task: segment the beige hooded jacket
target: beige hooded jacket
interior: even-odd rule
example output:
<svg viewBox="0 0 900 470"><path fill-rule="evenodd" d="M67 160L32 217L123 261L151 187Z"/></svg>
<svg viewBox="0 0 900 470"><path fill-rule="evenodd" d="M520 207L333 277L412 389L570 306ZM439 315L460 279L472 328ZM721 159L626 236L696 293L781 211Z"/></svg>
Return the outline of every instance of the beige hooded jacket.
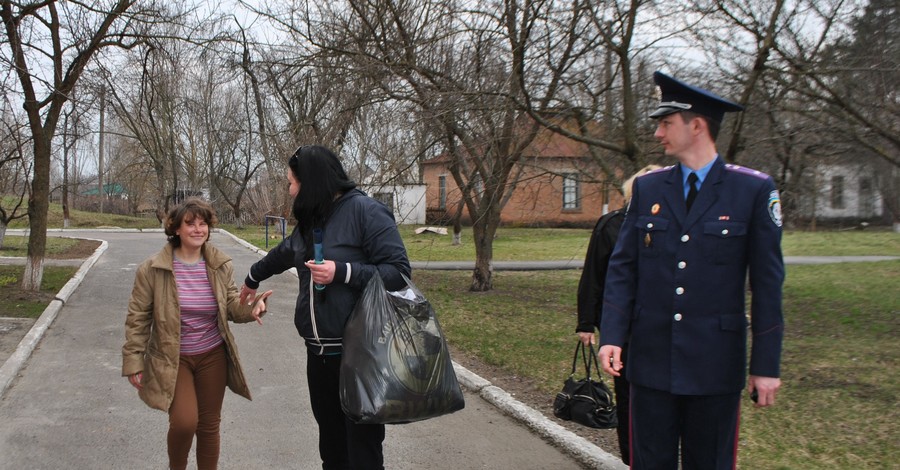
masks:
<svg viewBox="0 0 900 470"><path fill-rule="evenodd" d="M160 252L144 261L137 269L125 326L126 340L122 349L123 355L122 375L126 377L142 371L142 389L139 393L140 398L149 406L167 412L173 399L180 354L180 309L173 268L174 249L168 243ZM243 374L235 341L228 325L228 320L238 323L252 322L252 306L240 305L239 292L235 284L231 258L207 242L202 248L202 254L215 297L218 303L218 325L227 349L228 365L227 385L234 392L250 400L251 395Z"/></svg>

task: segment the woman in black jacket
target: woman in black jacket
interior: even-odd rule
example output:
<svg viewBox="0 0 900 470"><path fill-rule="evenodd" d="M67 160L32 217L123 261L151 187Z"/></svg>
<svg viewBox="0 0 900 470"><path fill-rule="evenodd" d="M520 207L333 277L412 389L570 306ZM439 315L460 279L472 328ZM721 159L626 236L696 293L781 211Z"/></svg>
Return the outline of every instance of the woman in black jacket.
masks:
<svg viewBox="0 0 900 470"><path fill-rule="evenodd" d="M595 343L594 333L600 326L606 274L610 258L623 222L631 194L632 185L636 177L662 167L655 165L648 165L640 170L623 183L624 207L601 216L594 228L588 247L577 294L577 323L576 331L584 346ZM625 464L629 464L630 459L629 448L629 417L628 413L629 401L629 383L623 374L614 378L614 390L618 423L617 432L621 457ZM627 346L623 348L622 357L625 357Z"/></svg>
<svg viewBox="0 0 900 470"><path fill-rule="evenodd" d="M312 410L319 427L319 449L324 468L381 469L383 465L382 445L385 434L385 425L352 423L342 412L339 393L339 379L344 328L360 295L373 275L381 275L387 290L398 290L406 286L403 276L411 277L410 263L392 213L381 203L365 195L347 175L336 155L322 146L301 146L289 159L288 179L293 200L293 214L298 222L291 235L251 267L241 292L241 300L252 299L262 280L296 267L300 287L295 309L295 326L308 347L307 376ZM314 231L320 231L323 259L317 264L315 260Z"/></svg>

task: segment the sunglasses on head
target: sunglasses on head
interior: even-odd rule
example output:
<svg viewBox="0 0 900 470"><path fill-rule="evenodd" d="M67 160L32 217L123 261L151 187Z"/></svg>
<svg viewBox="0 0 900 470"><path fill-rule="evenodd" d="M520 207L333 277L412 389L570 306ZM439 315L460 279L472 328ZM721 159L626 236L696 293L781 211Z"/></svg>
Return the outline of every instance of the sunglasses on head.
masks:
<svg viewBox="0 0 900 470"><path fill-rule="evenodd" d="M297 165L298 159L300 154L306 146L307 145L301 145L294 153L289 159L289 165L293 167Z"/></svg>

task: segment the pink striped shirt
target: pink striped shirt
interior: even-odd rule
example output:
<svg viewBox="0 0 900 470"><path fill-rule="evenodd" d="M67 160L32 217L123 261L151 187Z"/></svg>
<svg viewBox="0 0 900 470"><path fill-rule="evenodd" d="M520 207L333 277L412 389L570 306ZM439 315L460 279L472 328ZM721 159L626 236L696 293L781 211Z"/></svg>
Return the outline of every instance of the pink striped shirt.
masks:
<svg viewBox="0 0 900 470"><path fill-rule="evenodd" d="M210 351L224 342L219 330L218 322L218 305L207 275L206 266L203 259L194 264L187 264L175 258L173 264L176 283L179 299L181 318L181 355L196 355Z"/></svg>

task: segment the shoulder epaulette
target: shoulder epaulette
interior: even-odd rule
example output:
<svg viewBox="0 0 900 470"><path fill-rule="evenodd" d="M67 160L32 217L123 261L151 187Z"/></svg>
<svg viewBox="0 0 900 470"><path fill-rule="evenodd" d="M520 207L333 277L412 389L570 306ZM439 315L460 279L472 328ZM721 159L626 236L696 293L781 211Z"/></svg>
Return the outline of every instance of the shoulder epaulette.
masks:
<svg viewBox="0 0 900 470"><path fill-rule="evenodd" d="M756 177L762 179L767 179L771 176L763 172L749 168L734 164L725 164L725 169L731 171L738 173Z"/></svg>
<svg viewBox="0 0 900 470"><path fill-rule="evenodd" d="M638 176L637 178L640 178L649 175L662 172L671 170L673 169L675 165L670 165L668 166L667 166L651 170Z"/></svg>

